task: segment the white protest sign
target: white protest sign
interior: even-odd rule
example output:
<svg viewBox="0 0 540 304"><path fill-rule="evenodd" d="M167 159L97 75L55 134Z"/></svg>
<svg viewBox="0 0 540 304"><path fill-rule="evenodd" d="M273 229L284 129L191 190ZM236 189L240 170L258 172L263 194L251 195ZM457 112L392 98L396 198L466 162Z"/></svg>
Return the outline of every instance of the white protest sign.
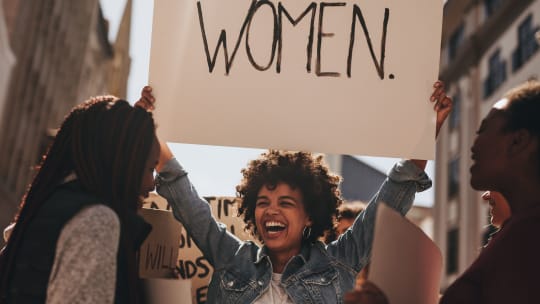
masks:
<svg viewBox="0 0 540 304"><path fill-rule="evenodd" d="M162 139L173 142L337 153L433 159L435 148L435 115L429 100L438 73L442 20L442 1L428 0L386 0L316 1L294 0L275 1L263 0L155 0L149 80L157 100L155 115L159 126L158 131Z"/></svg>
<svg viewBox="0 0 540 304"><path fill-rule="evenodd" d="M410 304L433 304L438 303L440 280L442 268L442 255L439 249L420 228L409 221L394 210L384 204L378 206L369 278L387 295L389 303Z"/></svg>
<svg viewBox="0 0 540 304"><path fill-rule="evenodd" d="M187 233L183 228L180 237L178 255L178 259L176 264L176 268L181 280L190 280L191 284L192 304L198 304L205 303L207 295L208 285L212 275L213 271L212 267ZM250 240L255 241L252 236L243 229L245 224L241 218L237 217L237 199L233 197L204 197L209 203L214 217L220 222L226 225L228 230L242 240ZM170 210L170 207L164 198L152 193L147 201L150 208L166 210Z"/></svg>

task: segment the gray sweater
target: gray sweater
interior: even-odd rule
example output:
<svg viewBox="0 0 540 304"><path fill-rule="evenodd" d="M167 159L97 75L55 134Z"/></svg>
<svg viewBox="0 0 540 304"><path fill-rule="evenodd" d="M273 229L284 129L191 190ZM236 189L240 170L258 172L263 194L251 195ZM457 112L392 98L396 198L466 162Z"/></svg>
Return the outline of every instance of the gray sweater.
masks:
<svg viewBox="0 0 540 304"><path fill-rule="evenodd" d="M54 262L48 283L46 304L56 303L113 303L115 294L117 257L120 233L120 221L115 212L107 206L98 204L83 209L79 212L63 227L57 243ZM4 237L7 241L13 226L9 225L4 232Z"/></svg>

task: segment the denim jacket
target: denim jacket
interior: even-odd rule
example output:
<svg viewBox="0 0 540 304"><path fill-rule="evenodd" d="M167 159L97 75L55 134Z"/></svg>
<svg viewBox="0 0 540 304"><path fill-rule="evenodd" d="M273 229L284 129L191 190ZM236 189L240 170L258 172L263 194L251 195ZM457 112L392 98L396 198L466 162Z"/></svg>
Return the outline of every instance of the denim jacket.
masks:
<svg viewBox="0 0 540 304"><path fill-rule="evenodd" d="M403 215L411 208L415 193L431 187L431 181L425 173L409 161L401 161L394 166L379 190L371 200L365 211L358 216L353 225L335 241L325 246L322 242L303 243L300 254L290 259L282 274L281 284L294 303L343 303L343 294L354 287L356 274L368 263L370 256L377 205L383 201ZM250 241L243 241L227 231L225 226L215 220L211 213L210 205L199 196L187 177L187 173L175 159L171 159L157 176L157 189L159 194L167 199L172 208L175 218L180 221L214 269L207 296L208 303L251 303L268 289L272 273L272 265L265 246L261 247Z"/></svg>

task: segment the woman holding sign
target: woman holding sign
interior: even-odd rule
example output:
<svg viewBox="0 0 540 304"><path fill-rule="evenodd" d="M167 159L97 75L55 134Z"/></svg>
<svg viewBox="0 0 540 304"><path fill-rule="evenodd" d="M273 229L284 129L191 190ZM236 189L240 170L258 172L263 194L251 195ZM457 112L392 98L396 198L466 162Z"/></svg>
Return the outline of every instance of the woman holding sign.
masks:
<svg viewBox="0 0 540 304"><path fill-rule="evenodd" d="M412 205L415 192L426 190L432 183L423 171L427 161L403 161L395 165L365 211L359 215L352 227L332 243L325 245L318 240L327 230L332 229L333 219L342 200L338 189L340 178L330 172L322 157L305 152L289 152L270 150L249 163L248 167L242 170L243 179L236 189L241 202L239 212L248 228L263 243L262 248L252 242L239 240L212 217L208 203L200 198L187 177L187 173L173 157L169 149L163 144L158 171L158 193L166 198L172 207L175 217L181 222L215 270L208 291L208 303L341 303L344 293L354 287L356 275L369 262L377 204L383 201L404 215ZM451 100L446 96L441 82L435 82L432 98L437 112L437 133L451 109ZM151 106L154 100L149 90L143 90L143 99Z"/></svg>

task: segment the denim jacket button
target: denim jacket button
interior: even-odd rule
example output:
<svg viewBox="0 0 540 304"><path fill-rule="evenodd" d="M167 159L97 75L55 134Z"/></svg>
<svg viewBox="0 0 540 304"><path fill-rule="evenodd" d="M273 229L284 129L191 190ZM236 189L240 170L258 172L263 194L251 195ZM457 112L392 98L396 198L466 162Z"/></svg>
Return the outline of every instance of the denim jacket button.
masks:
<svg viewBox="0 0 540 304"><path fill-rule="evenodd" d="M321 278L321 282L324 282L322 283L326 282L326 279L325 278Z"/></svg>
<svg viewBox="0 0 540 304"><path fill-rule="evenodd" d="M231 281L227 283L228 288L229 287L233 287L234 283L234 281Z"/></svg>
<svg viewBox="0 0 540 304"><path fill-rule="evenodd" d="M263 281L260 280L257 282L259 286L263 286Z"/></svg>

